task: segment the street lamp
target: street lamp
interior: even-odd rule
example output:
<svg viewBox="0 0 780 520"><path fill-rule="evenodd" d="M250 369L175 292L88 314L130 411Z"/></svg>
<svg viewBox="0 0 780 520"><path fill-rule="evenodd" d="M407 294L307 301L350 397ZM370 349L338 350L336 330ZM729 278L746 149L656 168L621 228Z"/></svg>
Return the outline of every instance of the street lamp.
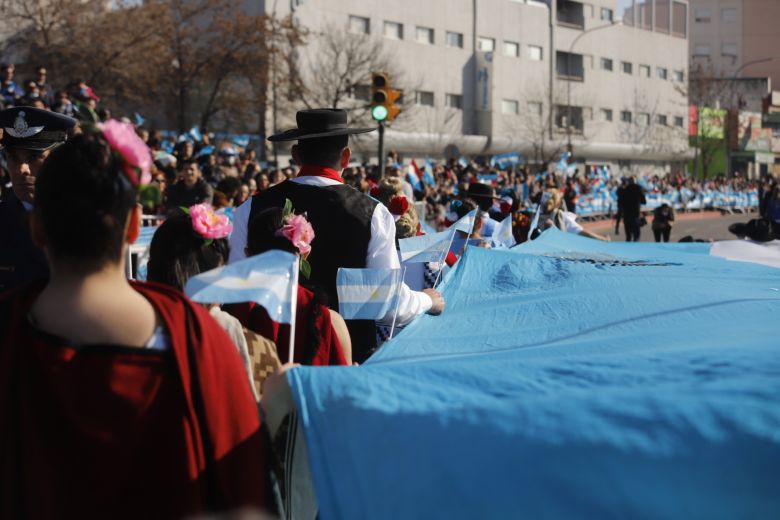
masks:
<svg viewBox="0 0 780 520"><path fill-rule="evenodd" d="M567 73L571 74L571 59L574 48L578 41L587 34L603 29L612 27L623 24L621 19L613 19L610 23L591 28L582 32L572 41L567 54ZM567 119L566 123L567 133L567 149L569 153L572 153L571 129L571 87L572 79L567 79Z"/></svg>

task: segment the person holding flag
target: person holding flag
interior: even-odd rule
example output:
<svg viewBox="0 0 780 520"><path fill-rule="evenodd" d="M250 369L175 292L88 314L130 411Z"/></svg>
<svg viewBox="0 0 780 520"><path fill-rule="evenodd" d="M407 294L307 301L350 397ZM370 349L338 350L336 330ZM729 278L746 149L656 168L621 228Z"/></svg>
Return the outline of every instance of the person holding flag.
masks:
<svg viewBox="0 0 780 520"><path fill-rule="evenodd" d="M244 258L249 224L256 215L270 207L283 207L286 199L290 200L298 212L306 213L316 235L313 250L308 260L311 266L311 281L320 285L328 298L328 307L338 309L336 279L338 268L398 268L400 265L395 245L395 221L387 208L375 200L344 183L341 173L349 164L351 155L348 141L349 135L370 132L375 128L349 128L346 111L338 109L315 109L299 111L296 116L297 128L268 137L271 142L297 141L291 151L296 163L301 165L296 177L280 183L253 197L235 210L234 229L230 239L231 249L230 263ZM396 317L399 324L408 323L422 313L440 314L445 303L436 290L412 291L404 285ZM375 325L373 320L347 320L353 345L353 356L356 361L363 362L376 347Z"/></svg>

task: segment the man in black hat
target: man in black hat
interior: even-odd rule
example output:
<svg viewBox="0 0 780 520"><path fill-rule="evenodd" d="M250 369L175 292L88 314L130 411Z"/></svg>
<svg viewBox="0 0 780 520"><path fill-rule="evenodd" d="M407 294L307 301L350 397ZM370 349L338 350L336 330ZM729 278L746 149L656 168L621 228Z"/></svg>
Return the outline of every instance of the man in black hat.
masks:
<svg viewBox="0 0 780 520"><path fill-rule="evenodd" d="M374 128L348 128L346 111L333 109L316 109L298 112L296 117L298 128L269 137L269 141L299 141L292 148L293 159L301 166L296 177L280 183L253 197L235 210L234 229L230 239L230 262L244 259L248 224L254 215L269 207L283 207L286 199L291 199L296 214L306 212L315 232L312 251L308 259L312 269L311 281L321 286L328 297L330 308L338 309L336 278L338 268L400 268L395 242L395 221L385 206L343 182L341 172L348 165L351 155L348 140L349 135L368 132ZM397 315L396 325L403 325L421 313L440 314L444 307L444 302L439 293L431 288L421 292L411 291L404 283ZM353 345L353 359L360 362L368 357L376 345L375 322L368 320L347 320Z"/></svg>
<svg viewBox="0 0 780 520"><path fill-rule="evenodd" d="M0 111L1 144L5 155L12 185L10 190L4 190L0 202L0 292L48 276L47 262L41 250L33 244L29 231L27 214L33 208L35 179L38 170L52 149L65 141L68 133L76 124L75 119L45 110L28 107L17 107Z"/></svg>

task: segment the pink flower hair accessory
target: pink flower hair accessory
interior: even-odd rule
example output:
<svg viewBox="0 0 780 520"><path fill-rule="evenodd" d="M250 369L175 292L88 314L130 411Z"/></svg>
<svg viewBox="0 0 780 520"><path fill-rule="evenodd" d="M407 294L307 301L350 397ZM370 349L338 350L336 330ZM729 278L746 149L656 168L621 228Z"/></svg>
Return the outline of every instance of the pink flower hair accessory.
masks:
<svg viewBox="0 0 780 520"><path fill-rule="evenodd" d="M215 213L213 209L209 204L202 203L193 206L186 210L191 219L193 228L197 233L209 241L228 237L232 231L233 227L227 215Z"/></svg>
<svg viewBox="0 0 780 520"><path fill-rule="evenodd" d="M98 123L97 126L109 144L110 148L122 158L124 165L124 171L129 181L135 186L142 184L149 184L151 180L151 170L152 162L150 150L140 137L136 133L134 127L130 124L111 119L103 123Z"/></svg>

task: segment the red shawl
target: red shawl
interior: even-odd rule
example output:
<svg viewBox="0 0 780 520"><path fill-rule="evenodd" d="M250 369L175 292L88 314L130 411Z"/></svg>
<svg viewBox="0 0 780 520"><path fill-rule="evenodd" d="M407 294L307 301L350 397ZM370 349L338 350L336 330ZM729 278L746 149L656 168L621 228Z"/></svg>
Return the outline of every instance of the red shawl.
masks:
<svg viewBox="0 0 780 520"><path fill-rule="evenodd" d="M29 310L41 287L26 289L0 305L0 343L0 509L0 518L175 518L211 510L229 510L242 507L267 508L271 504L265 450L256 407L241 361L228 336L204 309L189 302L176 290L153 284L134 284L134 288L153 304L170 336L171 349L164 351L109 345L73 346L32 326L28 319Z"/></svg>
<svg viewBox="0 0 780 520"><path fill-rule="evenodd" d="M346 365L346 360L339 340L333 327L327 307L316 302L312 292L299 285L298 290L296 316L295 351L294 362L316 366ZM244 304L225 305L224 310L235 316L245 327L262 336L275 342L280 360L285 364L289 359L289 343L290 325L273 321L262 306L251 303ZM310 363L306 359L306 351L312 343L311 319L316 305L320 313L315 322L317 333L317 339L313 358Z"/></svg>

